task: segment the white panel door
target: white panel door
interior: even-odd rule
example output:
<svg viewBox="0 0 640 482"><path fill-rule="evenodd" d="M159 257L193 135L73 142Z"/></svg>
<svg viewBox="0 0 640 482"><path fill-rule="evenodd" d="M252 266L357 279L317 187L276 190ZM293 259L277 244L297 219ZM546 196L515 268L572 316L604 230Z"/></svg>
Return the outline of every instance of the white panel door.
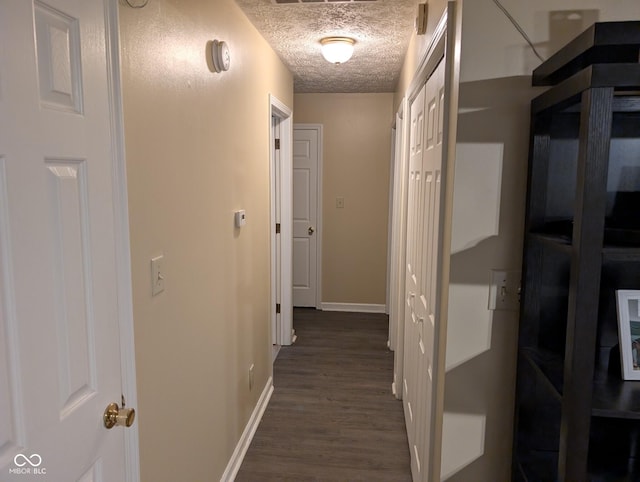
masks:
<svg viewBox="0 0 640 482"><path fill-rule="evenodd" d="M435 350L435 331L438 320L438 284L440 268L440 248L442 228L440 221L443 124L444 62L441 62L411 106L410 158L408 200L407 257L406 272L405 357L403 380L403 400L412 460L413 481L427 481L430 461L433 416L433 390Z"/></svg>
<svg viewBox="0 0 640 482"><path fill-rule="evenodd" d="M108 403L121 401L121 383L114 205L112 123L105 14L107 10L102 0L0 0L0 241L0 481L41 480L26 477L37 473L44 480L60 482L125 481L124 428L105 429L101 420Z"/></svg>
<svg viewBox="0 0 640 482"><path fill-rule="evenodd" d="M317 307L317 270L318 266L317 237L322 234L317 232L318 210L318 188L319 140L319 129L294 127L293 142L293 305L299 307Z"/></svg>
<svg viewBox="0 0 640 482"><path fill-rule="evenodd" d="M418 406L418 395L417 380L419 376L418 371L418 319L416 311L416 298L420 285L418 278L421 274L419 267L420 241L419 237L422 233L422 224L420 214L420 201L424 187L422 167L423 149L423 136L425 120L425 86L413 101L410 110L410 150L407 219L407 238L405 284L406 297L405 318L405 337L403 387L403 401L408 438L411 455L411 466L414 481L421 480L422 468L421 454L416 452L417 442Z"/></svg>

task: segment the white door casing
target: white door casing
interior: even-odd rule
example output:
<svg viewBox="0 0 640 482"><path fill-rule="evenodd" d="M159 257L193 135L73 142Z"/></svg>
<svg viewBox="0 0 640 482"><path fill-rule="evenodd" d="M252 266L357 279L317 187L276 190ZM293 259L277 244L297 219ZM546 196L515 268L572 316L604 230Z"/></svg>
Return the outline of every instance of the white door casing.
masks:
<svg viewBox="0 0 640 482"><path fill-rule="evenodd" d="M280 147L280 119L272 114L271 121L271 204L271 210L272 228L274 232L272 239L272 256L271 271L273 299L272 316L272 345L280 345L279 335L281 324L281 304L282 288L281 277L282 271L281 232L281 170Z"/></svg>
<svg viewBox="0 0 640 482"><path fill-rule="evenodd" d="M55 481L138 480L137 427L106 429L101 422L106 405L127 396L128 407L136 403L132 333L130 276L117 43L117 4L110 0L53 0L42 1L0 0L0 119L0 480L24 481L27 474L38 474Z"/></svg>
<svg viewBox="0 0 640 482"><path fill-rule="evenodd" d="M292 139L293 135L292 110L274 96L270 94L270 115L271 143L270 152L271 192L270 197L272 226L271 231L271 288L272 310L272 343L278 345L291 345L293 337L292 244ZM275 149L275 139L279 139L279 149ZM276 304L280 304L280 314L276 313ZM280 224L280 233L276 233L276 224Z"/></svg>
<svg viewBox="0 0 640 482"><path fill-rule="evenodd" d="M386 277L385 282L386 286L385 301L385 313L390 316L391 304L391 296L392 290L391 286L392 270L392 262L393 254L392 250L393 244L393 232L392 225L394 217L394 190L396 170L396 164L399 160L396 156L397 150L396 146L397 138L397 131L398 127L394 121L391 132L391 147L389 169L389 185L388 208L387 246L387 256ZM393 323L390 319L389 326L389 331L388 346L390 350L394 350L396 333L392 326Z"/></svg>
<svg viewBox="0 0 640 482"><path fill-rule="evenodd" d="M442 232L440 216L442 197L441 183L443 155L442 151L444 108L444 61L440 63L411 105L410 156L408 199L405 328L403 397L412 462L412 473L415 481L428 481L434 417L434 380L436 340L436 325L439 321L437 307L439 303L439 261Z"/></svg>
<svg viewBox="0 0 640 482"><path fill-rule="evenodd" d="M319 278L320 268L320 249L321 231L320 200L321 156L322 128L318 125L294 124L293 151L293 305L300 307L318 307L321 301L319 296L320 286Z"/></svg>
<svg viewBox="0 0 640 482"><path fill-rule="evenodd" d="M408 138L404 115L406 99L403 99L396 117L394 165L394 179L392 187L393 199L393 210L390 224L391 238L391 263L389 280L390 288L389 321L389 329L390 349L394 351L394 372L392 390L397 399L401 399L403 394L401 389L403 374L404 344L404 334L405 278L406 268L405 264L406 234L405 226L406 220L406 188L407 180L405 175L408 171L408 160L405 155Z"/></svg>

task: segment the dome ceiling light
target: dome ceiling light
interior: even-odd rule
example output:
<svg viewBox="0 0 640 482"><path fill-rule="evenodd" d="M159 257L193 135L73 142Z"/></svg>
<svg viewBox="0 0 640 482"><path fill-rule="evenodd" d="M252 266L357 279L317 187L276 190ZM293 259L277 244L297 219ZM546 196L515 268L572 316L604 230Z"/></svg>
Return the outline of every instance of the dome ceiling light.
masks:
<svg viewBox="0 0 640 482"><path fill-rule="evenodd" d="M338 64L344 63L350 59L353 53L354 49L355 40L347 37L328 37L322 39L320 42L322 46L322 54L327 61L331 63Z"/></svg>

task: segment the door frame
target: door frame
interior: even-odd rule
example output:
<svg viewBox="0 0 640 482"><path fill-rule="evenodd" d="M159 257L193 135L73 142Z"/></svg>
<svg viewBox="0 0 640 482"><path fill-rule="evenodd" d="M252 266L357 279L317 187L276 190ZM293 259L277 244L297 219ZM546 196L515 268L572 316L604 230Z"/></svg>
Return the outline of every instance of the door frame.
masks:
<svg viewBox="0 0 640 482"><path fill-rule="evenodd" d="M392 225L394 217L395 199L394 199L396 176L396 162L400 161L397 155L397 137L398 131L397 119L395 117L391 127L391 144L389 168L389 185L388 210L387 256L386 277L385 312L389 316L391 308L391 299L392 285L391 281L392 269L392 260L393 256L392 243L394 232ZM392 322L390 319L389 324L389 331L388 346L392 351L395 344L395 331L391 329ZM402 128L400 125L400 132Z"/></svg>
<svg viewBox="0 0 640 482"><path fill-rule="evenodd" d="M118 0L106 0L105 7L107 61L113 168L114 235L116 242L115 250L121 366L121 381L123 393L129 406L138 407L135 359L134 326L131 275L130 241L125 146L123 106L121 79L119 31ZM124 431L125 455L126 482L140 482L139 432L138 424L134 422L133 426Z"/></svg>
<svg viewBox="0 0 640 482"><path fill-rule="evenodd" d="M323 230L322 226L323 214L323 198L322 194L323 190L323 124L305 123L296 123L292 125L294 130L298 129L313 130L317 131L318 146L318 155L316 193L317 197L316 228L317 237L316 238L316 296L315 309L322 309L322 246Z"/></svg>
<svg viewBox="0 0 640 482"><path fill-rule="evenodd" d="M405 279L407 222L407 179L408 175L410 119L406 119L405 114L409 109L406 98L403 98L396 114L395 129L394 176L391 188L393 208L389 229L391 233L391 265L388 278L390 295L389 306L389 347L394 353L394 373L392 385L392 392L397 399L402 400L402 391L401 382L403 378L404 338Z"/></svg>
<svg viewBox="0 0 640 482"><path fill-rule="evenodd" d="M292 143L293 135L292 110L275 96L269 94L269 125L270 201L271 291L271 332L275 332L275 344L279 346L292 345L293 333L293 299L292 230L293 218ZM280 143L279 156L275 152L275 136L279 135ZM275 224L280 222L280 235L276 234ZM281 312L276 314L276 306L279 302Z"/></svg>

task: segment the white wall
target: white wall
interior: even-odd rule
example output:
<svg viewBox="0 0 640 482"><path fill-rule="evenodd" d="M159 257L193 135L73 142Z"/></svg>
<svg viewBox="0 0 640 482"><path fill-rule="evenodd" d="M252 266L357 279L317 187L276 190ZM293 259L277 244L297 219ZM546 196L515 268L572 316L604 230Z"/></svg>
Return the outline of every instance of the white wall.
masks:
<svg viewBox="0 0 640 482"><path fill-rule="evenodd" d="M515 28L491 0L468 0L463 2L459 100L456 147L446 359L442 469L442 481L493 481L510 479L512 433L516 364L518 312L488 311L489 273L491 269L520 270L528 151L529 103L538 91L530 87L530 73L540 62ZM579 33L594 21L640 19L640 3L636 0L600 1L552 0L502 0L503 4L526 31L543 57L547 58L571 37ZM576 21L568 16L567 10L578 10Z"/></svg>

